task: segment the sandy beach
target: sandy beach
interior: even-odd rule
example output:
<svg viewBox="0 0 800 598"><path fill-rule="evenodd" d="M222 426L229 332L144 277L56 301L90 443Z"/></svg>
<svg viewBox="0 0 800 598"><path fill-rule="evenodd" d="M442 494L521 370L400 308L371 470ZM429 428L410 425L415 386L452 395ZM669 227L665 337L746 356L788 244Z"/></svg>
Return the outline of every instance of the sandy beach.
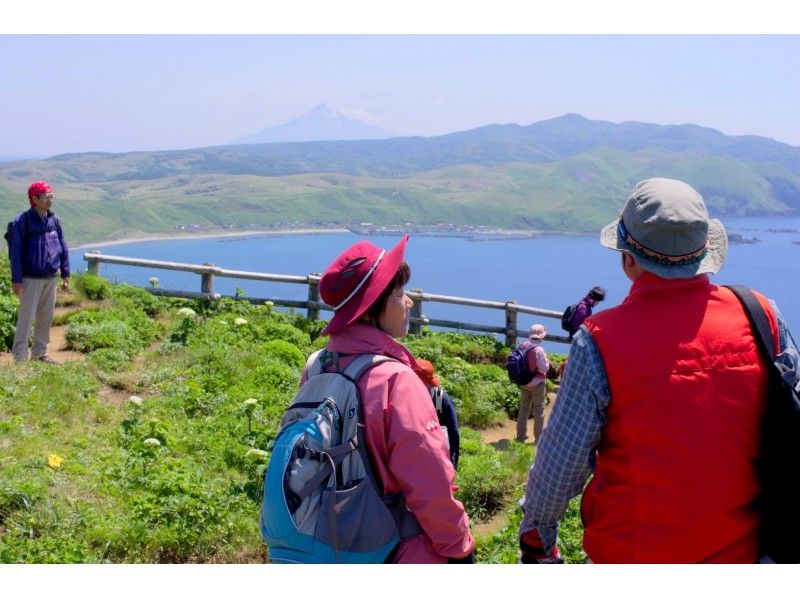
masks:
<svg viewBox="0 0 800 598"><path fill-rule="evenodd" d="M330 228L318 229L304 228L300 229L260 230L212 233L186 233L171 235L160 235L127 237L122 239L94 242L70 247L70 250L99 248L131 243L153 241L192 240L216 238L231 238L253 236L298 235L337 233L346 233L351 231L345 228Z"/></svg>
<svg viewBox="0 0 800 598"><path fill-rule="evenodd" d="M134 236L117 239L87 243L71 247L71 249L90 249L107 247L124 244L154 241L190 240L205 239L233 238L253 236L306 235L354 232L360 234L357 230L339 227L340 228L298 228L209 233L182 233L171 235L159 234ZM390 234L406 234L424 236L449 236L464 237L474 241L484 241L534 237L542 235L569 235L584 236L591 233L568 231L517 229L496 229L477 231L424 231L380 230L374 231L370 234L378 236Z"/></svg>

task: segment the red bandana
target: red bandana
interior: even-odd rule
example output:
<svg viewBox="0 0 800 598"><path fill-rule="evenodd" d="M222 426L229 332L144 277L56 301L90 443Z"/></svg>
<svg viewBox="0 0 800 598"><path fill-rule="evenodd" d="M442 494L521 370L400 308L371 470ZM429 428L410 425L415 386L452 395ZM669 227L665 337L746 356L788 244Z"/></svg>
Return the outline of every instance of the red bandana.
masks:
<svg viewBox="0 0 800 598"><path fill-rule="evenodd" d="M34 207L33 199L42 195L48 193L52 192L52 187L47 183L43 181L38 181L33 183L32 183L28 189L28 196L31 207Z"/></svg>

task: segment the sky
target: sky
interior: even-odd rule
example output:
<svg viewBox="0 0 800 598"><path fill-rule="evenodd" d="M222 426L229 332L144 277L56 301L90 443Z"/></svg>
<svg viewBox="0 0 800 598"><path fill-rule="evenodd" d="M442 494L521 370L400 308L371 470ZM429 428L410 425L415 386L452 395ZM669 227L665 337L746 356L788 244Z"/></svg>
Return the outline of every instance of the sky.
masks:
<svg viewBox="0 0 800 598"><path fill-rule="evenodd" d="M40 28L0 24L0 158L44 156L73 152L183 149L227 144L238 137L291 120L319 104L401 135L434 136L500 122L524 125L570 113L612 122L635 121L665 124L695 123L733 135L761 135L800 147L800 68L800 35L684 35L635 34L637 23L608 28L618 34L513 34L463 34L398 34L368 22L359 29L339 24L328 28L334 33L292 34L207 34L140 34L115 28L112 34L97 34L109 25Z"/></svg>

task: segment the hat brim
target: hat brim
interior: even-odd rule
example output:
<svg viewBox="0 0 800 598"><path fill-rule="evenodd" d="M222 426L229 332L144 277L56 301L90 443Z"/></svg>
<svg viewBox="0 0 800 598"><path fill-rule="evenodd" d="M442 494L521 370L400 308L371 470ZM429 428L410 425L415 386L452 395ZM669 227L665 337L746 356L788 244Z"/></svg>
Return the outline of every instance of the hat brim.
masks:
<svg viewBox="0 0 800 598"><path fill-rule="evenodd" d="M673 266L657 263L640 256L636 255L637 261L645 270L664 278L686 278L700 274L716 274L721 270L727 253L728 245L727 235L724 227L718 219L709 219L708 236L708 249L703 259L695 263ZM600 243L604 246L619 251L628 251L633 253L632 248L619 235L618 231L619 217L601 230L600 237Z"/></svg>
<svg viewBox="0 0 800 598"><path fill-rule="evenodd" d="M364 286L364 290L356 295L334 313L334 315L320 334L325 335L331 335L339 332L362 317L386 289L398 271L403 260L406 247L409 238L406 234L397 245L386 253L371 276Z"/></svg>

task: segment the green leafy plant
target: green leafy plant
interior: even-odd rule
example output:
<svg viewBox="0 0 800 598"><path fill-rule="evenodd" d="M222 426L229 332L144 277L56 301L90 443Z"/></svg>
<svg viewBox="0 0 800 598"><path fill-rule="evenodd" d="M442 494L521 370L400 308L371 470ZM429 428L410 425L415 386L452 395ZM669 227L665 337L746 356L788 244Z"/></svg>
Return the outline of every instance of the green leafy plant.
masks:
<svg viewBox="0 0 800 598"><path fill-rule="evenodd" d="M3 446L0 487L0 561L9 562L263 562L267 555L258 531L257 514L262 495L264 471L283 411L295 394L306 357L328 339L317 336L325 322L305 320L304 315L228 299L218 302L165 299L127 285L111 285L102 307L82 305L64 317L68 346L87 352L86 363L69 363L53 369L32 364L0 368L0 434ZM462 426L462 453L457 480L459 495L475 521L504 516L519 496L532 458L531 445L485 446L473 427L503 420L507 396L517 391L506 379L495 342L485 338L433 333L408 340L413 349L431 357L444 384L456 401ZM511 559L516 549L509 530L507 543L495 542L486 559ZM65 458L58 471L47 465L51 453Z"/></svg>
<svg viewBox="0 0 800 598"><path fill-rule="evenodd" d="M106 299L111 294L111 283L102 277L92 274L87 273L85 274L77 273L71 276L72 283L76 291L88 299L95 300L99 300Z"/></svg>
<svg viewBox="0 0 800 598"><path fill-rule="evenodd" d="M0 294L0 342L5 350L10 350L13 344L13 339L15 334L17 319L17 314L19 302L15 295Z"/></svg>

